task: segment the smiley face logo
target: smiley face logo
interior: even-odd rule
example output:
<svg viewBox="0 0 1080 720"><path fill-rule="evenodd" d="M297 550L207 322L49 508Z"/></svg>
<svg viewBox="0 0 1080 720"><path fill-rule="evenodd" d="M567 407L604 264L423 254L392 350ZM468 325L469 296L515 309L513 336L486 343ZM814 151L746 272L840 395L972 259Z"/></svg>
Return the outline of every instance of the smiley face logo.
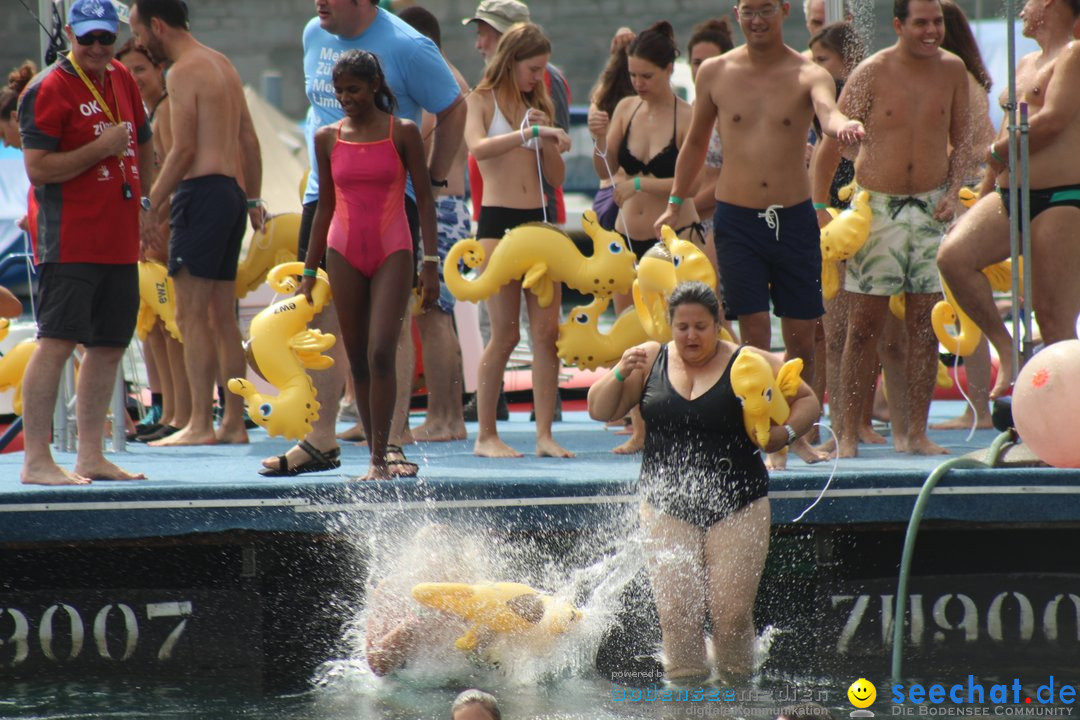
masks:
<svg viewBox="0 0 1080 720"><path fill-rule="evenodd" d="M848 690L848 698L852 705L857 708L866 708L873 704L876 699L876 689L874 685L864 678L861 678L852 683Z"/></svg>

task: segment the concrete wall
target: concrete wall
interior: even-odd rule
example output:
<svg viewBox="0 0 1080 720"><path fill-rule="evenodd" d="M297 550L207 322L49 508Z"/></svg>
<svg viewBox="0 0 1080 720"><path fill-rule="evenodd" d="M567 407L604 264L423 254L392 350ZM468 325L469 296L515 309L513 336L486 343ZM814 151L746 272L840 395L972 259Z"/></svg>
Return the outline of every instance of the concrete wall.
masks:
<svg viewBox="0 0 1080 720"><path fill-rule="evenodd" d="M307 110L303 94L300 42L302 27L313 14L312 0L189 0L193 32L202 41L228 54L246 81L258 89L263 71L276 70L282 74L284 112L298 118ZM673 24L682 47L695 23L735 4L733 0L668 0L662 3L639 0L531 0L532 17L544 27L554 43L553 61L567 73L575 103L584 103L607 54L611 34L619 24L640 30L663 16ZM478 79L483 66L473 46L473 26L463 27L459 20L470 15L478 0L420 0L441 20L445 52L472 83ZM26 57L39 57L37 26L18 0L0 0L0 70L6 71ZM885 0L852 0L859 9L859 22L874 29L874 48L893 42L890 20L892 3ZM803 49L808 39L800 0L794 0L784 31L788 44ZM988 5L982 12L1000 12L1000 2L988 3L978 0L959 0L962 7L974 18L978 6ZM38 0L22 0L36 11Z"/></svg>

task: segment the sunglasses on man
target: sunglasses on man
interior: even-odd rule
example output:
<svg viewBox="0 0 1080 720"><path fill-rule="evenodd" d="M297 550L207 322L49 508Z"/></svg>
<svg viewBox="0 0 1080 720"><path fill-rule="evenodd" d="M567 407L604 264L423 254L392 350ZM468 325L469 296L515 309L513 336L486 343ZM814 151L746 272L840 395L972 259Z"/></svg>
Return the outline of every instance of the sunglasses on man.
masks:
<svg viewBox="0 0 1080 720"><path fill-rule="evenodd" d="M96 42L103 46L110 46L114 45L118 37L116 33L104 32L90 33L76 37L78 44L82 46L91 46Z"/></svg>

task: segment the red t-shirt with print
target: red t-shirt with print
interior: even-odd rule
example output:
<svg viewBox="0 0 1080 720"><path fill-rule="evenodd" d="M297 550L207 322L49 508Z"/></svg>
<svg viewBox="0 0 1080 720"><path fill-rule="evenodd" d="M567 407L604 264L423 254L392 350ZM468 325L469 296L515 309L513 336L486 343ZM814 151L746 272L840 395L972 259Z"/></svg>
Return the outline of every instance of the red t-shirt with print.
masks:
<svg viewBox="0 0 1080 720"><path fill-rule="evenodd" d="M151 132L137 87L129 71L121 63L113 61L107 65L104 84L90 78L113 115L128 124L132 140L121 159L113 155L104 159L69 181L34 187L36 231L35 258L37 262L125 264L137 262L139 251L139 197L143 194L138 171L138 146L150 141ZM18 112L23 149L68 152L92 142L111 123L94 96L78 75L67 56L63 56L31 81L20 99ZM131 198L124 197L123 183L130 185Z"/></svg>

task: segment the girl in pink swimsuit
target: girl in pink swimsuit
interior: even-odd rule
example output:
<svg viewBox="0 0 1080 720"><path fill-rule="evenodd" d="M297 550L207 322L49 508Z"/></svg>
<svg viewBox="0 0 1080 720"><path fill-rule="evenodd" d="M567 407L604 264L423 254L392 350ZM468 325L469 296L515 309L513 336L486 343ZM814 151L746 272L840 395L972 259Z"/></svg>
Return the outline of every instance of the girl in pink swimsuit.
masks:
<svg viewBox="0 0 1080 720"><path fill-rule="evenodd" d="M324 254L341 326L341 334L353 373L358 408L371 452L370 468L364 479L385 479L396 476L416 476L417 465L406 461L400 447L387 444L396 395L395 350L406 314L414 273L413 243L404 206L406 173L423 180L414 184L425 253L418 282L425 310L433 307L439 288L436 246L436 218L420 131L413 122L392 116L396 102L374 54L357 50L344 53L334 67L332 76L337 98L347 116L338 123L321 128L314 136L319 175L319 202L313 224L301 291L310 299L315 273Z"/></svg>

